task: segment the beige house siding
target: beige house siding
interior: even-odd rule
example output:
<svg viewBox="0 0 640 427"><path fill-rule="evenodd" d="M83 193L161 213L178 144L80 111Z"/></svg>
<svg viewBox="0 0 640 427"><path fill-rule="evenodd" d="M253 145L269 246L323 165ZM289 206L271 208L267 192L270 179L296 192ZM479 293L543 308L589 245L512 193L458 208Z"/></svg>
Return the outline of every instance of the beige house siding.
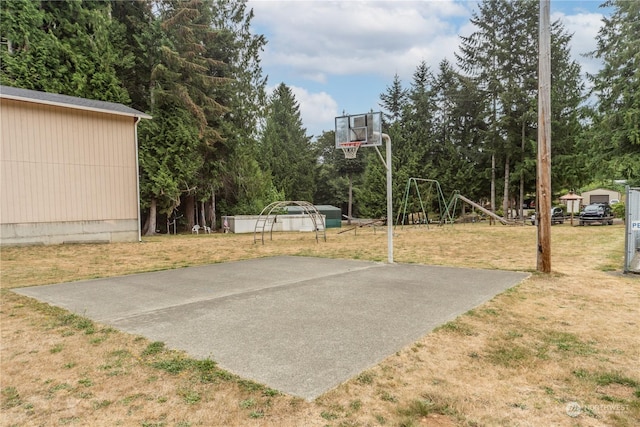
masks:
<svg viewBox="0 0 640 427"><path fill-rule="evenodd" d="M59 243L72 240L138 240L138 195L135 132L135 117L82 110L2 98L0 106L0 220L3 244L20 243Z"/></svg>
<svg viewBox="0 0 640 427"><path fill-rule="evenodd" d="M584 192L580 195L583 197L582 201L582 205L587 205L591 203L608 202L614 199L621 200L621 193L616 191L599 188L599 189L592 190Z"/></svg>

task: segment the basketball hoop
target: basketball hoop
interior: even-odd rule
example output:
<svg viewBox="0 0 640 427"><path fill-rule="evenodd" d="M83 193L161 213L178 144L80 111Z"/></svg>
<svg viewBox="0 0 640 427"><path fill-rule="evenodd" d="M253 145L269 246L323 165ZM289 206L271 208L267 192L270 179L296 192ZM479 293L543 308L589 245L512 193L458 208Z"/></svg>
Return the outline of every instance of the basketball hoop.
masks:
<svg viewBox="0 0 640 427"><path fill-rule="evenodd" d="M358 150L361 145L361 142L355 141L351 142L343 142L339 144L345 156L345 159L355 159Z"/></svg>

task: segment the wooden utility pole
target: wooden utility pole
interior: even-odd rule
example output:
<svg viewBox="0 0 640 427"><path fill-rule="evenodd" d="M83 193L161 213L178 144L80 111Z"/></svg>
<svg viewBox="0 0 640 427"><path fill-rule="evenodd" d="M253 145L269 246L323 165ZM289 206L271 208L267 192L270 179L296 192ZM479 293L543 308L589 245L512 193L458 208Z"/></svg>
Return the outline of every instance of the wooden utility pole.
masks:
<svg viewBox="0 0 640 427"><path fill-rule="evenodd" d="M537 271L545 273L551 273L551 142L551 89L550 22L550 0L540 0L539 35L539 64L538 87L538 142L537 165L537 201L536 205L537 233Z"/></svg>

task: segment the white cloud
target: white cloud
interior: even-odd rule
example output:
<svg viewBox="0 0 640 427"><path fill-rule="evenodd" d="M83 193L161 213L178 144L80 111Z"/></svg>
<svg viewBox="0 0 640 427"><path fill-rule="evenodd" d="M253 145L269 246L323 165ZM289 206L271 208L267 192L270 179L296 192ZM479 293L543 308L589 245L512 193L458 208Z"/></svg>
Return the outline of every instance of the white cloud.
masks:
<svg viewBox="0 0 640 427"><path fill-rule="evenodd" d="M556 13L552 18L554 21L558 19L561 21L568 32L573 35L571 43L571 57L581 65L583 73L586 72L593 74L597 72L602 64L600 60L586 57L584 55L595 50L597 46L596 37L602 25L603 14L595 13L580 13L571 15L567 15L560 13Z"/></svg>
<svg viewBox="0 0 640 427"><path fill-rule="evenodd" d="M334 123L335 117L339 116L338 111L338 104L334 98L326 92L310 92L305 88L293 85L287 85L293 94L300 108L300 113L303 125L308 130L308 134L313 134L317 137L320 133L319 129L326 129L328 123ZM270 97L276 88L275 86L270 86L265 89Z"/></svg>
<svg viewBox="0 0 640 427"><path fill-rule="evenodd" d="M367 76L391 83L394 75L398 75L404 84L408 84L417 66L423 61L435 71L442 60L447 59L455 65L455 53L458 49L461 36L469 36L475 29L469 20L479 1L443 0L398 1L354 0L329 1L324 0L249 0L248 5L255 13L252 25L255 32L266 35L268 43L262 56L262 65L272 79L284 82L291 88L299 103L304 125L310 133L317 134L332 123L338 111L353 99L363 99L367 105L347 107L365 111L369 109L370 93L379 94L385 90L384 86L366 86ZM583 72L596 73L601 62L582 55L596 48L595 38L601 25L602 14L575 8L575 3L558 1L555 5L559 11L553 13L552 20L560 19L567 31L574 34L571 44L571 55L581 66Z"/></svg>
<svg viewBox="0 0 640 427"><path fill-rule="evenodd" d="M314 129L322 129L328 123L333 123L335 117L339 115L337 102L326 92L313 93L309 93L306 89L301 87L291 86L290 88L300 105L300 113L305 127L313 132Z"/></svg>
<svg viewBox="0 0 640 427"><path fill-rule="evenodd" d="M451 24L451 19L467 20L469 13L466 3L449 0L433 1L262 1L251 0L248 5L255 10L254 22L258 28L269 28L269 42L265 51L264 64L270 66L291 67L295 74L320 82L326 81L328 75L350 75L366 73L391 77L396 73L409 77L420 61L424 60L435 66L443 57L451 58L458 41L456 26Z"/></svg>
<svg viewBox="0 0 640 427"><path fill-rule="evenodd" d="M298 1L288 0L272 1L250 0L247 5L254 10L253 28L258 33L266 33L268 43L262 56L264 68L274 70L286 70L285 84L291 88L299 104L304 126L313 134L319 133L318 129L326 129L327 123L332 124L339 111L337 96L344 96L345 92L336 93L330 82L332 76L355 77L374 74L390 81L396 73L405 81L409 80L418 64L423 61L435 68L444 57L454 62L453 54L458 43L457 28L451 21L456 19L461 24L468 21L470 3L451 0L427 1ZM306 81L324 85L327 90L313 91L302 87ZM368 89L374 93L380 93L385 87ZM349 93L357 89L352 87Z"/></svg>

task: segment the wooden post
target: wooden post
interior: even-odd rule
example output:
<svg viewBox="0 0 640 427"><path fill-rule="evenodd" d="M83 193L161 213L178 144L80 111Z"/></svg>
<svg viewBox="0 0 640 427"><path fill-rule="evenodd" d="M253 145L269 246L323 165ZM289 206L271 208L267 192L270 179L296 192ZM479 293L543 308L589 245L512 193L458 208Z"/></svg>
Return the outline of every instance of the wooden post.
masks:
<svg viewBox="0 0 640 427"><path fill-rule="evenodd" d="M537 202L536 206L537 212L537 271L545 273L551 273L551 211L551 122L550 118L551 110L550 88L551 82L550 33L550 0L540 0L539 33L539 64L538 87L538 142L537 165Z"/></svg>

